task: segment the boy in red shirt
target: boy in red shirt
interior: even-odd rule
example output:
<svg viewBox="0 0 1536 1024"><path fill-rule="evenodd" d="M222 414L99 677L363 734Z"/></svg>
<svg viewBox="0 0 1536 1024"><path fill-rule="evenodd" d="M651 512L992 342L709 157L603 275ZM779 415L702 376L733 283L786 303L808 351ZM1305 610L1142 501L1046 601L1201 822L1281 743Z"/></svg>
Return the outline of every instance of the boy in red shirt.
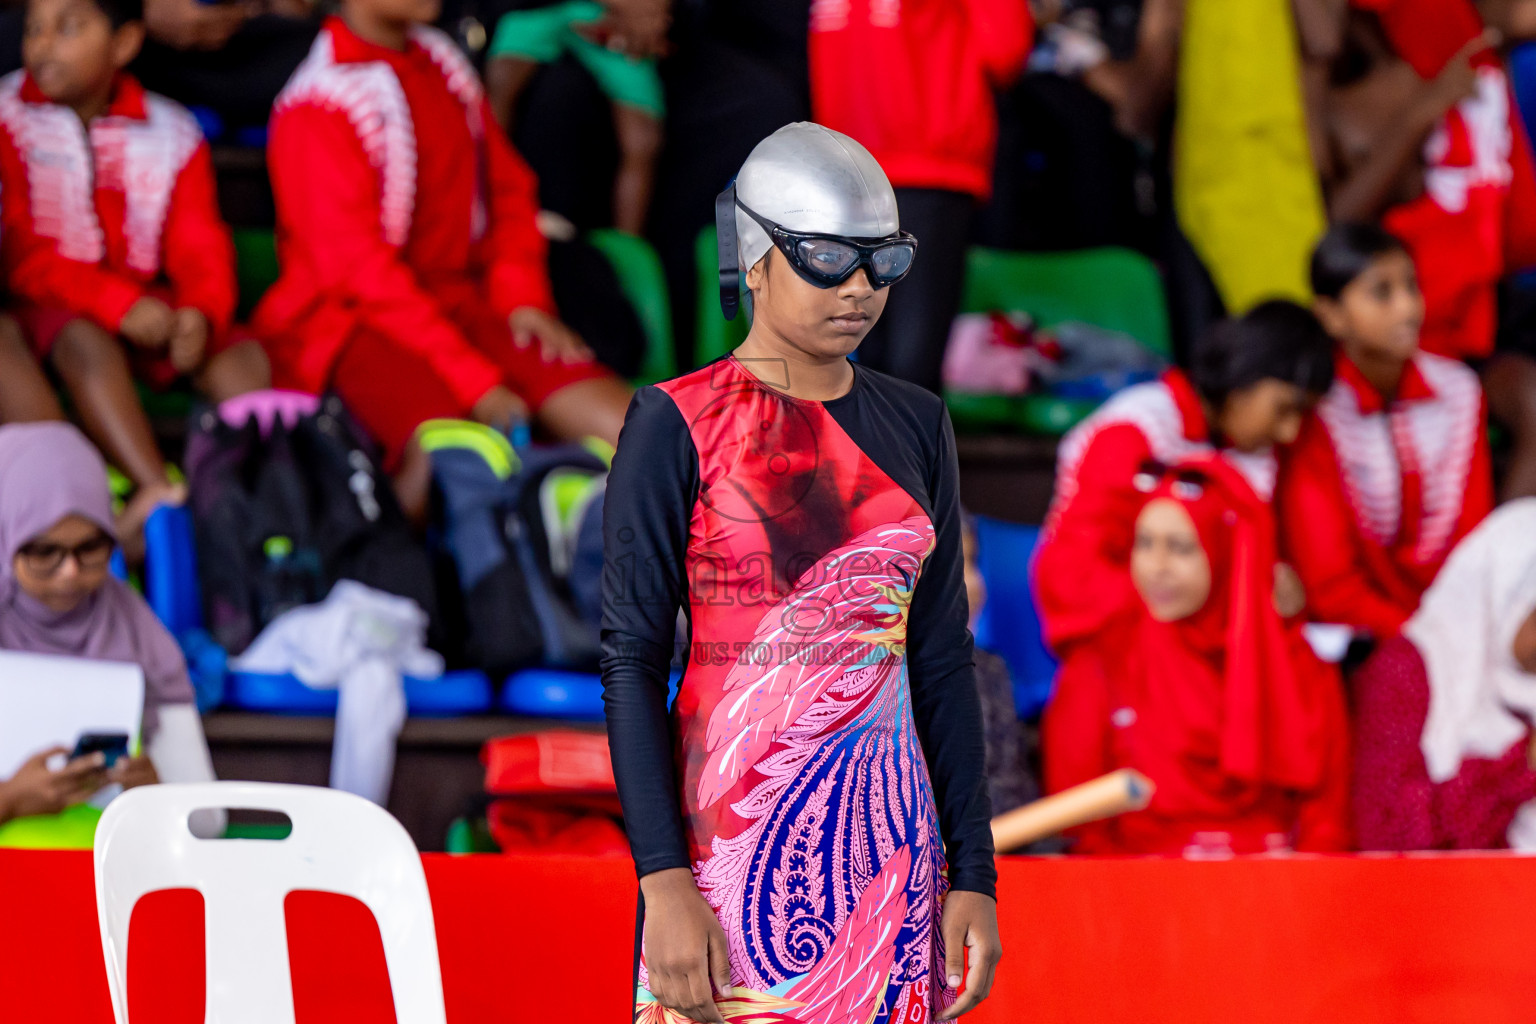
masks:
<svg viewBox="0 0 1536 1024"><path fill-rule="evenodd" d="M23 69L0 80L0 187L3 191L3 254L12 293L22 301L16 313L32 354L56 370L93 439L137 487L118 528L131 539L156 503L181 501L183 489L170 481L134 387L135 375L158 387L185 373L214 400L267 385L267 366L259 345L230 334L236 295L233 246L217 207L210 153L191 114L173 102L145 91L124 69L144 41L142 0L31 0L27 6ZM63 418L50 392L28 399L37 418ZM5 375L0 390L35 389L35 380Z"/></svg>
<svg viewBox="0 0 1536 1024"><path fill-rule="evenodd" d="M425 512L430 464L412 438L421 422L438 417L469 417L502 428L533 412L552 433L567 437L594 435L615 443L631 389L594 360L587 346L557 318L547 273L545 241L538 229L534 178L497 126L474 70L446 35L426 25L438 15L439 0L345 0L342 16L326 21L311 52L277 100L271 123L268 156L278 215L278 243L283 272L257 312L279 381L311 391L333 388L384 447L405 508L417 517Z"/></svg>
<svg viewBox="0 0 1536 1024"><path fill-rule="evenodd" d="M1335 381L1283 458L1276 498L1283 550L1301 577L1312 619L1349 625L1385 641L1411 616L1451 549L1493 506L1491 459L1486 434L1486 404L1475 372L1457 361L1419 350L1426 309L1413 262L1401 241L1375 226L1343 224L1332 227L1313 253L1312 278L1317 313L1338 346Z"/></svg>
<svg viewBox="0 0 1536 1024"><path fill-rule="evenodd" d="M1032 43L1033 23L1026 0L812 0L808 46L813 120L862 142L882 166L896 190L902 225L922 240L922 253L903 291L861 344L858 358L866 365L939 392L944 348L961 301L966 249L976 206L991 193L997 125L994 91L1022 71Z"/></svg>

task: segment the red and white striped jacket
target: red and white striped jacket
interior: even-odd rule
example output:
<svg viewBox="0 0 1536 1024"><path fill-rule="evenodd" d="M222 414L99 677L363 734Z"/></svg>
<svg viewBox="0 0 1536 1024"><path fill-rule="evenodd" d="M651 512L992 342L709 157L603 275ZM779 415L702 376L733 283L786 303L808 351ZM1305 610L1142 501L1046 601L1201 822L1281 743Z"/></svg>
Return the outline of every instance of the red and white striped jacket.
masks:
<svg viewBox="0 0 1536 1024"><path fill-rule="evenodd" d="M22 70L0 78L0 193L3 197L3 257L12 293L35 304L74 310L114 332L129 309L162 277L170 283L172 305L203 311L216 335L228 329L236 303L234 252L229 230L219 214L210 151L192 115L176 102L146 91L131 75L119 74L107 112L84 125L71 108L51 102Z"/></svg>
<svg viewBox="0 0 1536 1024"><path fill-rule="evenodd" d="M1484 397L1475 372L1458 362L1421 351L1407 366L1395 397L1387 401L1346 357L1338 356L1335 382L1284 455L1276 499L1283 550L1304 584L1312 620L1342 623L1388 638L1408 619L1454 545L1492 509L1493 489Z"/></svg>
<svg viewBox="0 0 1536 1024"><path fill-rule="evenodd" d="M444 33L425 27L413 28L405 51L393 51L363 40L334 17L327 20L309 54L279 96L271 120L268 158L277 210L281 277L264 298L254 320L270 344L279 377L311 390L322 390L343 347L361 328L386 337L403 349L421 352L467 409L502 379L501 371L441 312L435 294L470 287L501 317L524 305L554 311L545 240L537 229L536 179L495 124L473 68Z"/></svg>

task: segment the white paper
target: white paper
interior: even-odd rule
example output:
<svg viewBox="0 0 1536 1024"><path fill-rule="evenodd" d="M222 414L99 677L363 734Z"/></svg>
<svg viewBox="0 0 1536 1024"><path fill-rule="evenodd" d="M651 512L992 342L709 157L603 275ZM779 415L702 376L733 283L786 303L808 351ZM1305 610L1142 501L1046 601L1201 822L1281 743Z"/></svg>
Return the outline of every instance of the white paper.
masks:
<svg viewBox="0 0 1536 1024"><path fill-rule="evenodd" d="M136 664L0 651L0 779L9 778L27 759L44 750L61 746L72 750L82 733L126 733L130 738L130 746L139 735L142 723L145 685L141 667Z"/></svg>

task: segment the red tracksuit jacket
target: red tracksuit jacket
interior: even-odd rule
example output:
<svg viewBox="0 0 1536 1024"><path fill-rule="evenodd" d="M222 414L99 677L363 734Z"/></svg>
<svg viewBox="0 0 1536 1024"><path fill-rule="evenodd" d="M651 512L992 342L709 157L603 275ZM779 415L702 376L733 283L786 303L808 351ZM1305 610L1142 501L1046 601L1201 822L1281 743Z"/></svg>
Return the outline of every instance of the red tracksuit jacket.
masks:
<svg viewBox="0 0 1536 1024"><path fill-rule="evenodd" d="M993 90L1020 72L1032 42L1032 21L1026 0L814 0L811 11L809 58L814 120L859 140L880 163L895 187L948 189L984 198L990 193L997 128Z"/></svg>
<svg viewBox="0 0 1536 1024"><path fill-rule="evenodd" d="M1404 241L1416 263L1427 307L1420 343L1424 351L1458 359L1486 357L1493 349L1497 327L1497 283L1506 273L1536 264L1536 166L1499 57L1490 50L1478 56L1476 92L1452 108L1424 143L1424 195L1386 211L1382 224ZM1434 78L1463 45L1483 31L1480 15L1469 0L1354 0L1355 5L1376 11L1394 48L1426 81Z"/></svg>
<svg viewBox="0 0 1536 1024"><path fill-rule="evenodd" d="M1276 498L1283 553L1303 581L1312 620L1347 624L1387 639L1412 613L1452 548L1493 506L1491 461L1485 429L1485 402L1475 373L1459 362L1421 352L1407 368L1395 400L1385 401L1346 357L1338 358L1335 383L1306 422L1297 441L1284 453Z"/></svg>
<svg viewBox="0 0 1536 1024"><path fill-rule="evenodd" d="M498 366L474 348L433 297L473 289L504 317L523 305L555 310L546 268L547 244L537 228L536 180L494 123L476 74L448 36L432 28L415 28L404 54L361 41L338 17L327 20L311 52L277 100L271 122L268 155L278 214L278 244L282 275L257 310L256 323L272 341L274 360L282 378L312 391L322 389L343 346L358 328L367 329L426 356L466 409L504 379ZM436 187L418 192L417 179L436 181Z"/></svg>
<svg viewBox="0 0 1536 1024"><path fill-rule="evenodd" d="M172 306L197 308L208 318L214 338L228 330L236 303L234 252L229 231L219 213L209 149L192 115L175 102L144 90L132 76L119 75L108 111L85 126L70 108L50 102L22 70L0 78L0 187L3 191L3 257L12 293L35 304L77 311L113 333L136 301L153 291L164 298L161 278L169 282Z"/></svg>

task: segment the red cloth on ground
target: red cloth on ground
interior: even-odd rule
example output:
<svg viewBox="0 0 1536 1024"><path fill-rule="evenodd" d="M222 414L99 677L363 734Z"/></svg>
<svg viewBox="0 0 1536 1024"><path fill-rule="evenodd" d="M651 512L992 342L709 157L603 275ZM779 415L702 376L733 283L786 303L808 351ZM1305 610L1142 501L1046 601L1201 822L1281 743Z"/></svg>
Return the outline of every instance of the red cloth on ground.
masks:
<svg viewBox="0 0 1536 1024"><path fill-rule="evenodd" d="M402 404L424 405L413 389L449 394L455 415L465 415L490 388L505 383L536 405L561 385L607 373L597 364L529 363L526 352L511 352L506 318L521 306L555 311L546 268L546 244L536 225L537 203L535 178L495 124L474 71L444 33L416 27L404 53L366 43L334 16L326 22L310 55L291 79L273 110L268 155L278 213L278 244L283 272L257 311L257 322L268 337L278 379L313 392L333 384L344 393L348 381L332 378L349 347L367 346L370 365L381 365L406 352L416 357L412 367L375 386ZM381 431L385 440L415 427L390 407L371 411L351 401L359 416L397 420Z"/></svg>
<svg viewBox="0 0 1536 1024"><path fill-rule="evenodd" d="M1528 743L1523 738L1498 759L1465 758L1456 776L1436 785L1430 780L1420 744L1429 708L1430 688L1424 660L1413 642L1399 635L1381 645L1372 657L1351 677L1354 735L1353 799L1359 847L1368 850L1506 849L1506 832L1520 805L1536 797L1536 773L1528 763Z"/></svg>
<svg viewBox="0 0 1536 1024"><path fill-rule="evenodd" d="M1134 594L1093 642L1078 645L1061 666L1055 695L1046 712L1043 741L1047 789L1053 793L1122 767L1134 768L1150 777L1157 788L1148 809L1084 827L1078 835L1080 853L1249 853L1282 848L1336 850L1349 848L1347 728L1338 671L1316 659L1295 627L1285 624L1273 607L1274 529L1272 511L1234 468L1217 456L1182 463L1143 500L1166 498L1181 503L1195 523L1212 572L1212 592L1201 610L1180 622L1158 623ZM1191 488L1189 474L1203 482Z"/></svg>
<svg viewBox="0 0 1536 1024"><path fill-rule="evenodd" d="M12 294L34 305L71 311L116 334L124 315L141 298L152 293L176 306L197 308L208 318L215 343L228 331L236 302L234 251L230 233L219 213L210 153L193 117L178 104L147 91L130 75L119 74L108 110L85 128L71 109L49 101L22 70L0 79L0 190L4 190L2 255ZM34 344L46 349L51 340L34 336Z"/></svg>
<svg viewBox="0 0 1536 1024"><path fill-rule="evenodd" d="M1497 54L1490 49L1473 60L1478 69L1478 91L1452 109L1424 144L1424 194L1383 214L1384 226L1402 239L1416 262L1426 303L1426 318L1421 339L1423 350L1453 358L1481 358L1492 352L1497 325L1496 283L1507 273L1536 263L1536 177L1529 143ZM1482 20L1469 0L1353 0L1357 6L1376 11L1394 50L1428 81L1437 75L1453 55L1484 30Z"/></svg>
<svg viewBox="0 0 1536 1024"><path fill-rule="evenodd" d="M1104 626L1109 614L1133 597L1126 569L1132 541L1134 517L1146 498L1133 487L1133 479L1148 459L1167 464L1213 451L1200 399L1184 373L1171 369L1160 381L1133 387L1119 393L1064 438L1059 451L1055 491L1032 572L1044 635L1058 657L1065 657L1072 645L1091 637ZM1273 485L1274 460L1268 454L1248 455L1227 450L1222 456L1239 466L1261 495L1267 496Z"/></svg>
<svg viewBox="0 0 1536 1024"><path fill-rule="evenodd" d="M1346 357L1337 358L1335 383L1304 424L1299 439L1284 452L1276 500L1283 555L1302 579L1312 620L1347 624L1383 637L1392 636L1413 611L1450 551L1493 507L1491 456L1487 445L1485 401L1475 373L1457 362L1422 353L1406 369L1397 397L1386 402Z"/></svg>
<svg viewBox="0 0 1536 1024"><path fill-rule="evenodd" d="M1032 42L1033 27L1028 5L1019 0L816 0L811 5L809 53L813 117L818 123L851 136L871 151L896 187L945 189L984 198L990 193L997 128L994 91L1021 71Z"/></svg>

